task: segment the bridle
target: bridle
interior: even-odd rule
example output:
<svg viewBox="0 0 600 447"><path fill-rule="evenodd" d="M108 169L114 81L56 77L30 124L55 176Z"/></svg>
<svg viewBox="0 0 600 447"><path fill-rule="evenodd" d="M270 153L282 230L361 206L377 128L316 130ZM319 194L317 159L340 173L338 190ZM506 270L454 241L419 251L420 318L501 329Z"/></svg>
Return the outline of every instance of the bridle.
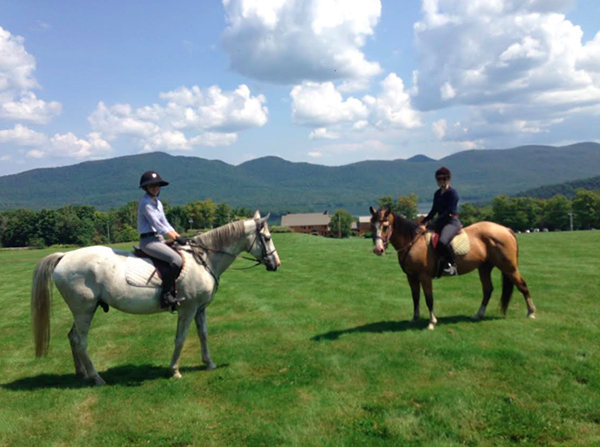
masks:
<svg viewBox="0 0 600 447"><path fill-rule="evenodd" d="M256 230L256 234L254 239L246 251L250 252L258 240L260 240L262 247L261 259L254 256L248 257L250 256L238 255L221 250L217 250L206 246L194 240L189 240L188 243L191 248L196 260L201 259L197 254L197 250L193 248L198 248L207 252L222 254L235 258L237 258L255 262L255 264L249 267L241 268L237 268L237 270L241 270L251 268L265 263L265 259L273 254L277 250L267 251L267 245L268 241L266 236L261 232L262 226L259 219L255 219ZM203 260L201 263L204 264Z"/></svg>
<svg viewBox="0 0 600 447"><path fill-rule="evenodd" d="M277 250L267 251L266 245L268 241L266 236L261 233L262 226L259 219L255 219L256 230L256 234L254 239L247 250L250 253L256 242L256 241L260 239L262 246L262 259L252 256L252 257L234 254L221 250L217 250L206 246L194 240L189 240L188 245L190 246L192 255L197 262L205 267L205 268L211 275L215 281L215 287L213 294L218 290L219 280L218 278L202 255L200 251L209 252L226 255L238 259L242 259L255 262L255 264L248 267L239 268L235 268L232 270L244 270L252 268L265 263L265 259L273 254Z"/></svg>
<svg viewBox="0 0 600 447"><path fill-rule="evenodd" d="M381 222L382 226L383 226L389 229L386 236L380 235L377 234L373 236L373 241L375 244L376 240L381 240L384 247L384 252L386 251L390 240L393 233L393 227L390 223L389 218L382 221ZM383 230L382 233L383 235Z"/></svg>
<svg viewBox="0 0 600 447"><path fill-rule="evenodd" d="M419 238L425 234L425 232L420 232L406 245L399 249L395 249L396 253L405 252L400 262L400 265L403 271L405 271L404 264L410 252L412 247ZM386 251L393 232L393 226L390 224L389 219L384 219L386 220L381 221L382 225L386 226L390 229L385 236L381 235L374 235L373 239L374 243L378 239L382 241L384 248L384 253L387 254Z"/></svg>

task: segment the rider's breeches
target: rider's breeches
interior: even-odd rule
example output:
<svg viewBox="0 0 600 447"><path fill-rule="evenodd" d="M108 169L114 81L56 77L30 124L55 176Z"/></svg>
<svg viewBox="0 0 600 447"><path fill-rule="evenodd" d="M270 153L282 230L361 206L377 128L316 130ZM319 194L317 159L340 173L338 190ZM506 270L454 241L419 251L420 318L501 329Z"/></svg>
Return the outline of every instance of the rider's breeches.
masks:
<svg viewBox="0 0 600 447"><path fill-rule="evenodd" d="M455 257L454 252L450 244L453 237L460 231L461 227L460 221L456 218L450 218L444 226L438 231L440 236L438 242L436 251L450 262L455 263Z"/></svg>
<svg viewBox="0 0 600 447"><path fill-rule="evenodd" d="M141 239L140 244L140 249L147 254L158 259L168 263L173 270L177 269L177 272L182 266L182 258L178 253L166 245L165 244L161 236L154 236Z"/></svg>

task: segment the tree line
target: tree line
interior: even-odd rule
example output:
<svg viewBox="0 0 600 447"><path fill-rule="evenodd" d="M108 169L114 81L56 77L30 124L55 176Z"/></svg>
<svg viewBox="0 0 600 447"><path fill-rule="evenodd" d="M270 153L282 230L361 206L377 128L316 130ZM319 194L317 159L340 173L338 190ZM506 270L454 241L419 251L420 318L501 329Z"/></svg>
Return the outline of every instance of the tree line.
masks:
<svg viewBox="0 0 600 447"><path fill-rule="evenodd" d="M59 209L34 211L22 209L0 213L0 243L2 247L47 246L60 244L89 245L136 241L139 236L137 232L137 208L138 202L134 201L110 212L102 212L89 205L70 205ZM464 226L480 221L493 221L517 231L544 227L551 231L560 230L579 229L600 228L600 192L579 189L571 200L560 194L548 199L500 196L495 197L491 203L481 205L470 203L459 205L459 217ZM170 223L180 232L196 229L214 228L235 220L251 217L254 213L245 207L233 208L225 203L216 203L208 199L189 203L183 206L169 206L168 202L163 201L166 216ZM418 197L415 193L395 199L391 196L383 196L377 199L377 206L382 207L386 206L410 219L418 218ZM339 208L331 218L332 235L346 237L351 234L350 228L354 218L345 210Z"/></svg>
<svg viewBox="0 0 600 447"><path fill-rule="evenodd" d="M120 208L104 212L98 211L91 205L72 205L57 209L36 211L21 209L0 213L0 243L2 247L49 246L58 244L89 245L135 241L139 238L137 231L137 201L133 201ZM166 201L162 201L168 221L181 233L191 229L201 229L217 227L235 220L251 217L253 212L244 207L233 208L225 203L214 203L210 199L189 203L183 206L170 206Z"/></svg>
<svg viewBox="0 0 600 447"><path fill-rule="evenodd" d="M585 230L593 228L600 228L600 192L583 189L578 189L571 200L559 194L547 199L542 199L526 197L509 197L505 195L496 196L491 203L483 204L466 203L459 206L459 218L465 227L479 221L492 221L508 227L516 231L523 231L537 228L541 229L546 228L551 231L558 230L569 230L572 224L574 230ZM380 207L386 206L410 219L416 219L418 215L418 198L414 193L407 196L401 196L395 200L390 196L382 196L376 201Z"/></svg>

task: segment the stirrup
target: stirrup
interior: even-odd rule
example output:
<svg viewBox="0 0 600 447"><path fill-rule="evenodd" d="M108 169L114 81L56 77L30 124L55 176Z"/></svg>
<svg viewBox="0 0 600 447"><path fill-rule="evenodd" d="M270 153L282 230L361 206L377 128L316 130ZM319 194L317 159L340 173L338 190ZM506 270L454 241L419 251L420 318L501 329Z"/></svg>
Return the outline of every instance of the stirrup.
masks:
<svg viewBox="0 0 600 447"><path fill-rule="evenodd" d="M454 264L448 263L446 267L443 270L443 276L457 276L458 274L456 266Z"/></svg>

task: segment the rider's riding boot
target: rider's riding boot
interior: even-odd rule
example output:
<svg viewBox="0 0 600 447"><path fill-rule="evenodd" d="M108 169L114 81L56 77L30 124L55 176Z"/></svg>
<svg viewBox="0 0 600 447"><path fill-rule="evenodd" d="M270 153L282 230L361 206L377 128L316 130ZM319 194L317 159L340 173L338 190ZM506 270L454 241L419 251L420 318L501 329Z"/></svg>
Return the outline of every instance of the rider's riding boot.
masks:
<svg viewBox="0 0 600 447"><path fill-rule="evenodd" d="M455 258L455 254L453 249L450 243L447 247L446 264L443 270L443 276L454 276L458 275Z"/></svg>
<svg viewBox="0 0 600 447"><path fill-rule="evenodd" d="M185 300L183 298L179 299L176 296L175 281L180 269L176 264L171 264L170 269L166 271L163 275L162 291L161 296L161 308L171 309L171 311L175 310L181 301Z"/></svg>

